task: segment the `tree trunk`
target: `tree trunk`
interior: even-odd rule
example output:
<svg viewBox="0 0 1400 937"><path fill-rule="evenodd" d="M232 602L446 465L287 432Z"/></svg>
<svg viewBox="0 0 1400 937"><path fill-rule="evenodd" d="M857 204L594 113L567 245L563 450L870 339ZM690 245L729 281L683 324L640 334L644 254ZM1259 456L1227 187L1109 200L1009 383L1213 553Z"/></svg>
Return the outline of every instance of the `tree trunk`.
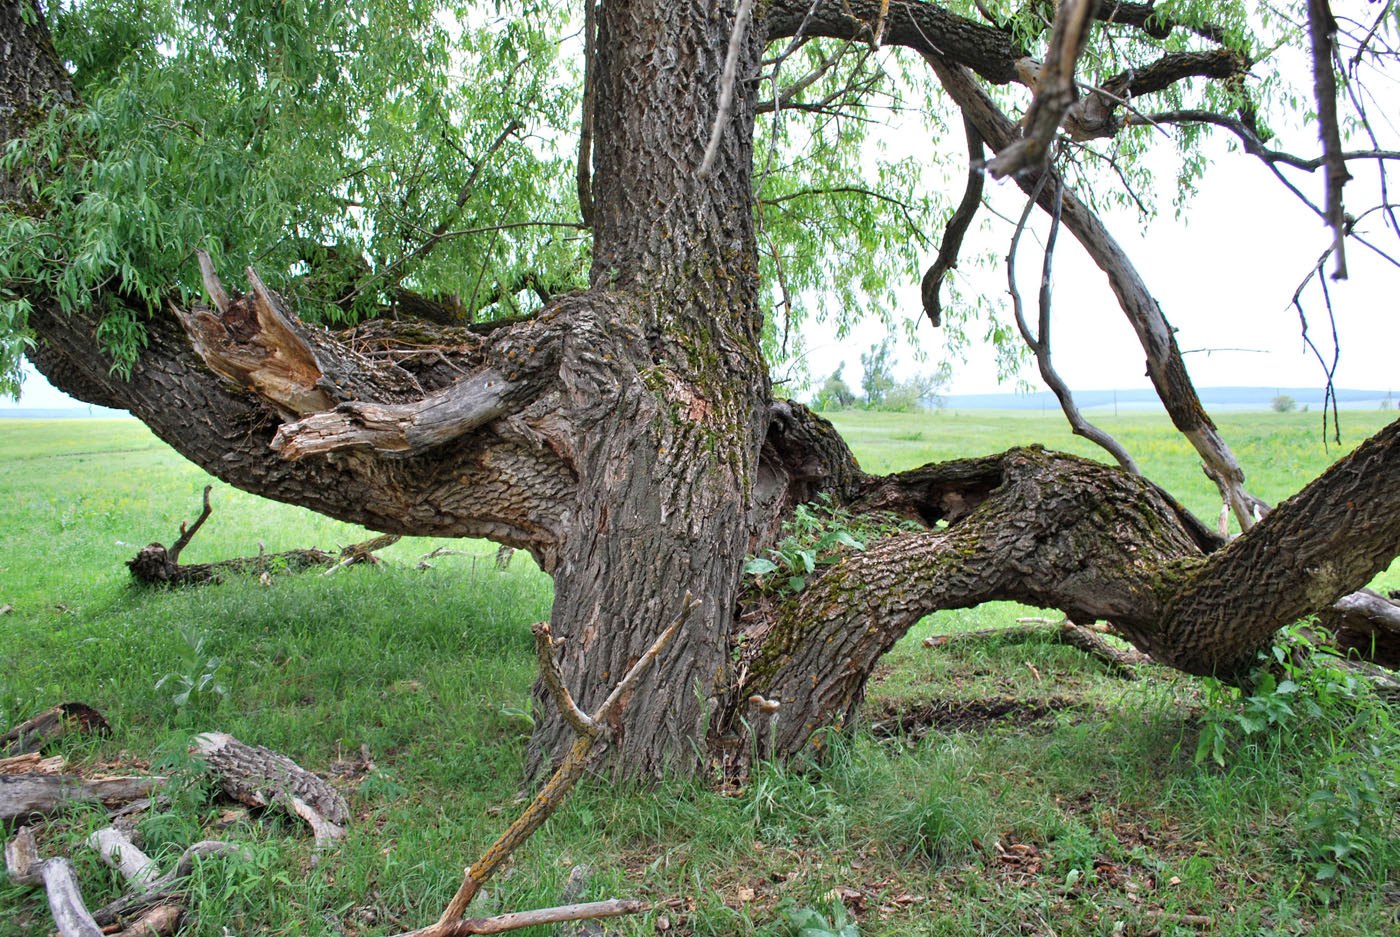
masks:
<svg viewBox="0 0 1400 937"><path fill-rule="evenodd" d="M616 717L612 740L614 773L634 776L694 768L702 754L704 729L728 686L728 638L742 561L749 547L747 508L764 431L768 386L757 342L756 257L751 218L751 95L745 82L737 82L738 107L724 124L713 172L698 174L717 111L726 45L735 25L732 11L701 5L646 0L604 3L599 20L595 122L594 261L591 277L597 311L566 342L562 395L576 441L577 502L555 577L552 633L563 642L558 663L583 709L592 709L678 612L687 590L703 604ZM540 721L530 747L532 768L560 758L573 736L539 685L535 690ZM755 70L761 45L746 22L736 72L744 76ZM672 61L656 49L686 50Z"/></svg>

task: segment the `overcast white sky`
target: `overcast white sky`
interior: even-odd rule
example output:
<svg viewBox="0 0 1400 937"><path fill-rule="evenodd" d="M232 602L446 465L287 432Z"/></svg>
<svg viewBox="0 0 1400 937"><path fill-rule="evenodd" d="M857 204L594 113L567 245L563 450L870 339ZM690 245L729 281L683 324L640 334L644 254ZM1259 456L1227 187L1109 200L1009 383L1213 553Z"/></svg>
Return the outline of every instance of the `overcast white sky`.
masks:
<svg viewBox="0 0 1400 937"><path fill-rule="evenodd" d="M1301 340L1298 311L1292 307L1292 294L1330 242L1330 233L1312 213L1286 192L1256 159L1212 142L1214 162L1183 220L1160 215L1143 234L1135 215L1124 211L1106 219L1175 327L1192 376L1198 386L1322 387L1323 371ZM1067 233L1062 230L1054 265L1053 359L1058 370L1074 390L1147 388L1143 354L1104 277ZM1396 386L1396 356L1400 349L1400 270L1353 241L1348 244L1349 281L1330 283L1341 349L1336 386L1384 391ZM859 354L884 336L884 327L870 322L839 342L830 329L815 328L807 332L809 368L823 377L845 361L844 375L854 387L860 375ZM951 393L1008 392L1015 387L998 384L992 349L975 346L967 363L956 364ZM1023 237L1018 260L1022 295L1033 321L1041 256L1040 244ZM1303 294L1312 337L1330 360L1331 330L1316 282ZM900 371L930 370L942 357L942 337L924 320L917 330L930 361L916 366L909 346L901 340ZM1375 203L1375 171L1362 165L1347 190L1348 208ZM1012 182L987 182L995 205L1006 215L1018 215L1025 198ZM1010 313L1004 268L970 275ZM923 320L917 282L902 297L897 320ZM1307 194L1321 202L1321 172L1296 175ZM1011 225L998 223L988 242L1004 255ZM1375 215L1377 235L1372 241L1396 256L1395 233L1382 231ZM1041 389L1033 364L1021 375ZM1170 207L1170 192L1162 192L1161 203Z"/></svg>

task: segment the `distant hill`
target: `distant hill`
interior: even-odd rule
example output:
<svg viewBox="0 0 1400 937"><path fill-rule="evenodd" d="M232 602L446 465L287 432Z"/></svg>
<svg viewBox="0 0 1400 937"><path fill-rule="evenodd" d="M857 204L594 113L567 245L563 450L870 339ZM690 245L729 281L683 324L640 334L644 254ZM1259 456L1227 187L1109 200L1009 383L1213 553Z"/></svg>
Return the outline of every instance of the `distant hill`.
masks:
<svg viewBox="0 0 1400 937"><path fill-rule="evenodd" d="M1323 403L1323 390L1317 387L1296 388L1250 387L1202 387L1198 392L1207 410L1269 410L1274 398L1280 394L1292 397L1298 408L1319 409ZM947 395L944 405L949 409L1059 410L1059 405L1052 393L1044 391L1026 394L1011 393L997 394ZM1162 406L1154 391L1149 389L1074 391L1074 398L1081 410L1161 410ZM1337 389L1338 407L1344 409L1380 409L1391 391Z"/></svg>
<svg viewBox="0 0 1400 937"><path fill-rule="evenodd" d="M20 407L10 408L0 407L0 419L67 419L90 418L131 418L127 411L92 405L58 408L30 408Z"/></svg>

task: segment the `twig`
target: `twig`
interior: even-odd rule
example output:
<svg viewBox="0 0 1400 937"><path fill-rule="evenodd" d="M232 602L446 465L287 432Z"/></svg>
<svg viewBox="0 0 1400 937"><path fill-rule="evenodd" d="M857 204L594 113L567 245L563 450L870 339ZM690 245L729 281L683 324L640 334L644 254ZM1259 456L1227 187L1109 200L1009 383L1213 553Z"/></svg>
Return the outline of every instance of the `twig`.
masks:
<svg viewBox="0 0 1400 937"><path fill-rule="evenodd" d="M455 930L468 905L511 854L531 836L553 813L586 770L596 745L610 734L604 728L619 706L700 603L687 591L678 616L640 657L600 706L587 719L597 730L581 733L559 766L532 801L478 860L466 869L462 883L436 923L400 937L445 937L452 934L471 932ZM554 667L551 654L546 673ZM574 724L564 709L566 720ZM558 686L563 689L561 677Z"/></svg>
<svg viewBox="0 0 1400 937"><path fill-rule="evenodd" d="M1063 200L1063 180L1047 168L1028 199L1012 238L1007 261L1008 286L1012 298L1014 317L1021 336L1034 355L1042 378L1055 395L1074 433L1088 439L1107 451L1124 470L1136 475L1142 474L1134 460L1113 436L1086 420L1079 409L1068 386L1053 366L1051 354L1051 280L1053 258L1060 223ZM1019 242L1032 210L1038 201L1046 182L1054 174L1056 185L1051 213L1052 221L1045 249L1038 299L1039 313L1036 333L1032 333L1026 318L1023 302L1017 285L1015 268Z"/></svg>
<svg viewBox="0 0 1400 937"><path fill-rule="evenodd" d="M733 108L734 88L737 80L737 63L739 52L744 40L748 21L752 12L753 0L740 0L731 34L721 77L721 86L718 108L709 139L698 173L702 177L708 175L713 166L725 126L728 122Z"/></svg>

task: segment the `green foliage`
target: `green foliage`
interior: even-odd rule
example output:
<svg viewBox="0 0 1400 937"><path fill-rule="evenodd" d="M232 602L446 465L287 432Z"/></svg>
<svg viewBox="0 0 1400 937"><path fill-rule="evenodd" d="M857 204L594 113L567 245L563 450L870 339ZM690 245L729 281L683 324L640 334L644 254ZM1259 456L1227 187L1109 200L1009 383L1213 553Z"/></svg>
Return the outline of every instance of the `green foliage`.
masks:
<svg viewBox="0 0 1400 937"><path fill-rule="evenodd" d="M1294 398L1288 395L1280 394L1271 399L1270 406L1273 411L1279 413L1286 413L1291 412L1296 409L1296 402Z"/></svg>
<svg viewBox="0 0 1400 937"><path fill-rule="evenodd" d="M791 518L784 522L782 538L762 556L748 558L743 571L755 577L760 590L797 593L805 588L809 577L818 571L819 567L835 563L848 551L864 551L867 541L902 529L909 524L895 519L873 518L869 515L855 515L843 507L835 505L829 493L823 492L813 502L796 506Z"/></svg>
<svg viewBox="0 0 1400 937"><path fill-rule="evenodd" d="M893 374L891 341L887 338L878 345L871 346L869 352L860 354L863 373L861 383L867 407L878 408L885 402L886 395L895 387Z"/></svg>
<svg viewBox="0 0 1400 937"><path fill-rule="evenodd" d="M180 655L183 659L178 670L165 673L154 685L157 690L169 687L174 691L170 699L177 709L182 711L188 707L198 708L205 702L213 702L213 697L228 698L228 690L219 680L219 673L224 663L218 656L206 656L208 635L190 624L179 628L186 647Z"/></svg>
<svg viewBox="0 0 1400 937"><path fill-rule="evenodd" d="M826 380L813 402L813 408L824 412L849 408L856 402L856 395L842 377L844 362Z"/></svg>
<svg viewBox="0 0 1400 937"><path fill-rule="evenodd" d="M774 937L859 937L860 933L858 926L842 903L834 902L828 912L805 906L797 907L790 905L780 908L780 917L774 929L766 931Z"/></svg>
<svg viewBox="0 0 1400 937"><path fill-rule="evenodd" d="M4 153L4 168L27 175L44 212L0 214L0 375L10 377L27 315L26 296L49 295L66 311L94 309L105 316L99 336L118 370L128 370L141 346L144 317L166 302L189 303L201 294L192 251L204 247L227 277L250 262L310 320L345 321L364 315L400 285L428 294L483 295L524 268L558 281L576 277L583 259L579 244L546 239L496 227L540 218L569 221L573 195L555 140L577 101L571 65L557 61L554 35L568 14L545 6L507 12L485 4L384 0L366 4L247 3L236 5L151 0L88 0L60 9L51 19L56 48L73 67L82 107L54 110L25 143ZM444 240L424 259L409 256L439 223L452 230L489 229ZM326 250L349 259L352 275L315 269Z"/></svg>
<svg viewBox="0 0 1400 937"><path fill-rule="evenodd" d="M1388 706L1375 699L1361 679L1335 666L1326 649L1312 646L1305 633L1291 628L1261 661L1246 691L1235 690L1207 678L1207 706L1196 751L1196 762L1212 761L1223 768L1242 744L1294 746L1316 764L1297 818L1300 834L1295 852L1308 868L1315 895L1324 900L1340 899L1346 889L1364 881L1375 881L1378 855L1393 844L1396 809L1400 804L1400 751L1377 743L1377 739L1393 737L1396 729Z"/></svg>

